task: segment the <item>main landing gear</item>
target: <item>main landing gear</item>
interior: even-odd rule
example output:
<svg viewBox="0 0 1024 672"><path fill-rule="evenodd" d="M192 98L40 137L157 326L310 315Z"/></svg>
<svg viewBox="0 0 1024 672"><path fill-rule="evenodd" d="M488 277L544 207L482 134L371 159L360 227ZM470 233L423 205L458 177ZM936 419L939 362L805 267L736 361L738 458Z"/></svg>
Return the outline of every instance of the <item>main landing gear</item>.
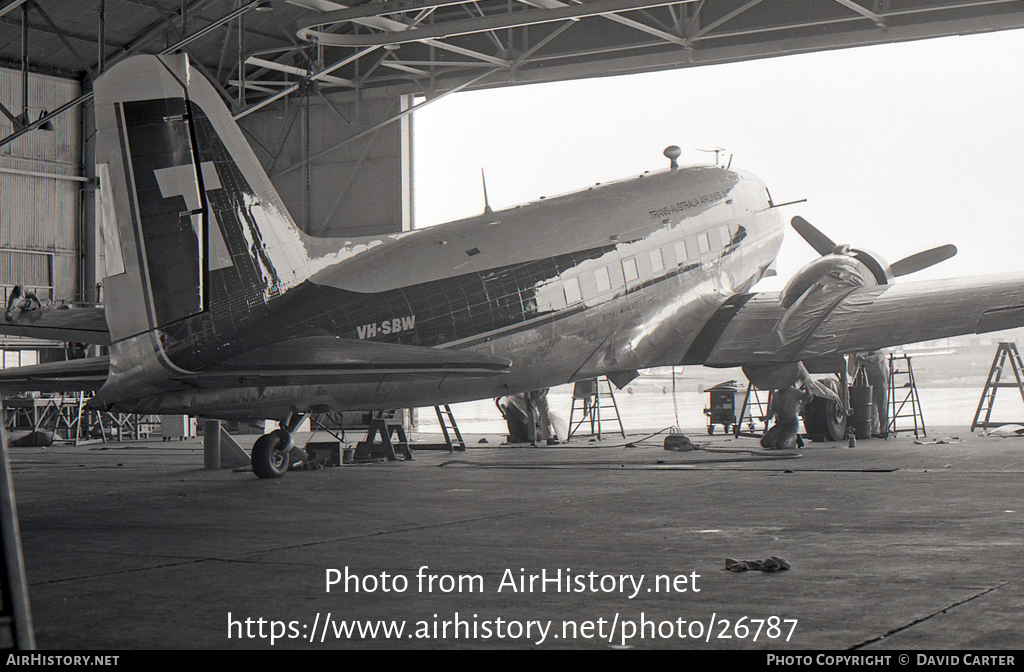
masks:
<svg viewBox="0 0 1024 672"><path fill-rule="evenodd" d="M843 406L831 399L816 397L806 405L803 410L804 427L809 438L814 442L833 441L840 441L846 436L847 422L847 414ZM841 389L841 384L836 379L827 378L820 381L838 395Z"/></svg>
<svg viewBox="0 0 1024 672"><path fill-rule="evenodd" d="M253 446L251 457L252 468L255 475L262 479L272 479L281 478L288 470L293 461L308 459L305 451L293 445L293 435L295 431L305 418L307 414L303 413L292 413L287 420L280 428L260 437Z"/></svg>

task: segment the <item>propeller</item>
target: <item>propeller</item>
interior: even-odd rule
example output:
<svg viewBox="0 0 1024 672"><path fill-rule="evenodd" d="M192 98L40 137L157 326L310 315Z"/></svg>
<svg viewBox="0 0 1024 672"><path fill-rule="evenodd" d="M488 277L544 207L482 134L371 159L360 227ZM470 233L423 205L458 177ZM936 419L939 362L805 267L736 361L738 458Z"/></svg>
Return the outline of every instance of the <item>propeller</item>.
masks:
<svg viewBox="0 0 1024 672"><path fill-rule="evenodd" d="M895 278L919 271L957 255L957 248L950 243L911 255L891 264L890 268Z"/></svg>
<svg viewBox="0 0 1024 672"><path fill-rule="evenodd" d="M831 239L803 218L799 216L794 216L791 221L792 226L803 239L807 242L822 256L832 253L837 246Z"/></svg>
<svg viewBox="0 0 1024 672"><path fill-rule="evenodd" d="M893 263L889 267L893 277L899 277L922 270L955 256L958 249L950 243L913 254ZM792 226L805 241L822 256L840 251L844 246L838 246L826 235L800 216L795 216L791 222Z"/></svg>

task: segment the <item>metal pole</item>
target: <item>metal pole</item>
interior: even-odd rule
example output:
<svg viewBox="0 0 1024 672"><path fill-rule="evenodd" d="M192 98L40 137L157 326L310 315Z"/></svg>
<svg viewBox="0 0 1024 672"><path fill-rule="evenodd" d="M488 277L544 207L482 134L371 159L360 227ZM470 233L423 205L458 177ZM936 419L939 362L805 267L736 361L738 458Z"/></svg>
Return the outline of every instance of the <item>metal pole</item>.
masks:
<svg viewBox="0 0 1024 672"><path fill-rule="evenodd" d="M310 91L312 86L316 86L311 82L307 82L305 88L303 121L304 131L304 143L303 152L306 158L304 162L305 184L305 188L303 196L303 202L304 218L303 231L307 233L310 232L311 207L310 201L311 181L312 167L308 159L310 152Z"/></svg>
<svg viewBox="0 0 1024 672"><path fill-rule="evenodd" d="M246 91L245 72L244 49L244 14L238 18L238 75L239 83L239 110L245 109L246 104Z"/></svg>
<svg viewBox="0 0 1024 672"><path fill-rule="evenodd" d="M21 46L22 74L22 100L23 104L22 119L22 123L29 124L28 105L28 22L29 3L25 2L22 6L22 23Z"/></svg>
<svg viewBox="0 0 1024 672"><path fill-rule="evenodd" d="M16 647L22 650L35 650L34 631L32 625L27 586L27 581L12 477L2 409L0 409L0 457L3 463L0 469L0 539L3 547L4 573L3 579L5 591L3 595L4 611L9 611L13 622L12 626Z"/></svg>
<svg viewBox="0 0 1024 672"><path fill-rule="evenodd" d="M99 0L98 13L99 18L98 31L98 59L97 70L98 74L102 74L104 70L105 56L105 0Z"/></svg>
<svg viewBox="0 0 1024 672"><path fill-rule="evenodd" d="M221 464L221 421L217 420L204 420L204 469L219 469Z"/></svg>

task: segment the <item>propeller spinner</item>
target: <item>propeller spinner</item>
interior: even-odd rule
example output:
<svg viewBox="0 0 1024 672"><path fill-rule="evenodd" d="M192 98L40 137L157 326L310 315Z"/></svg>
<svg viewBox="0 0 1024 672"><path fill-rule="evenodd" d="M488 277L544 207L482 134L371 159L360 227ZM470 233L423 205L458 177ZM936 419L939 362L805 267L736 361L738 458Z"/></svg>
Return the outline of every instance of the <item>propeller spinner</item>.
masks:
<svg viewBox="0 0 1024 672"><path fill-rule="evenodd" d="M925 269L952 257L957 253L957 248L951 244L947 244L916 253L893 263L889 267L893 277L899 277ZM803 239L822 256L833 253L842 254L844 250L849 250L848 246L838 246L826 235L800 216L795 216L791 222L792 226Z"/></svg>

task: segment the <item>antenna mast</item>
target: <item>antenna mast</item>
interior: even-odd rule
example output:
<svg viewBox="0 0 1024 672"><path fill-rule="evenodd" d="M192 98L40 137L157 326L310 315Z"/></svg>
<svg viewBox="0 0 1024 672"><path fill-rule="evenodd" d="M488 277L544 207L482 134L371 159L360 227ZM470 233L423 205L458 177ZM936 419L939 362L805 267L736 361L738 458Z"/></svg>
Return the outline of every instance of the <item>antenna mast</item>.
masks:
<svg viewBox="0 0 1024 672"><path fill-rule="evenodd" d="M487 193L485 172L483 168L481 168L481 174L483 191L484 199L485 203L484 214L490 214L494 211L489 204L488 193Z"/></svg>

